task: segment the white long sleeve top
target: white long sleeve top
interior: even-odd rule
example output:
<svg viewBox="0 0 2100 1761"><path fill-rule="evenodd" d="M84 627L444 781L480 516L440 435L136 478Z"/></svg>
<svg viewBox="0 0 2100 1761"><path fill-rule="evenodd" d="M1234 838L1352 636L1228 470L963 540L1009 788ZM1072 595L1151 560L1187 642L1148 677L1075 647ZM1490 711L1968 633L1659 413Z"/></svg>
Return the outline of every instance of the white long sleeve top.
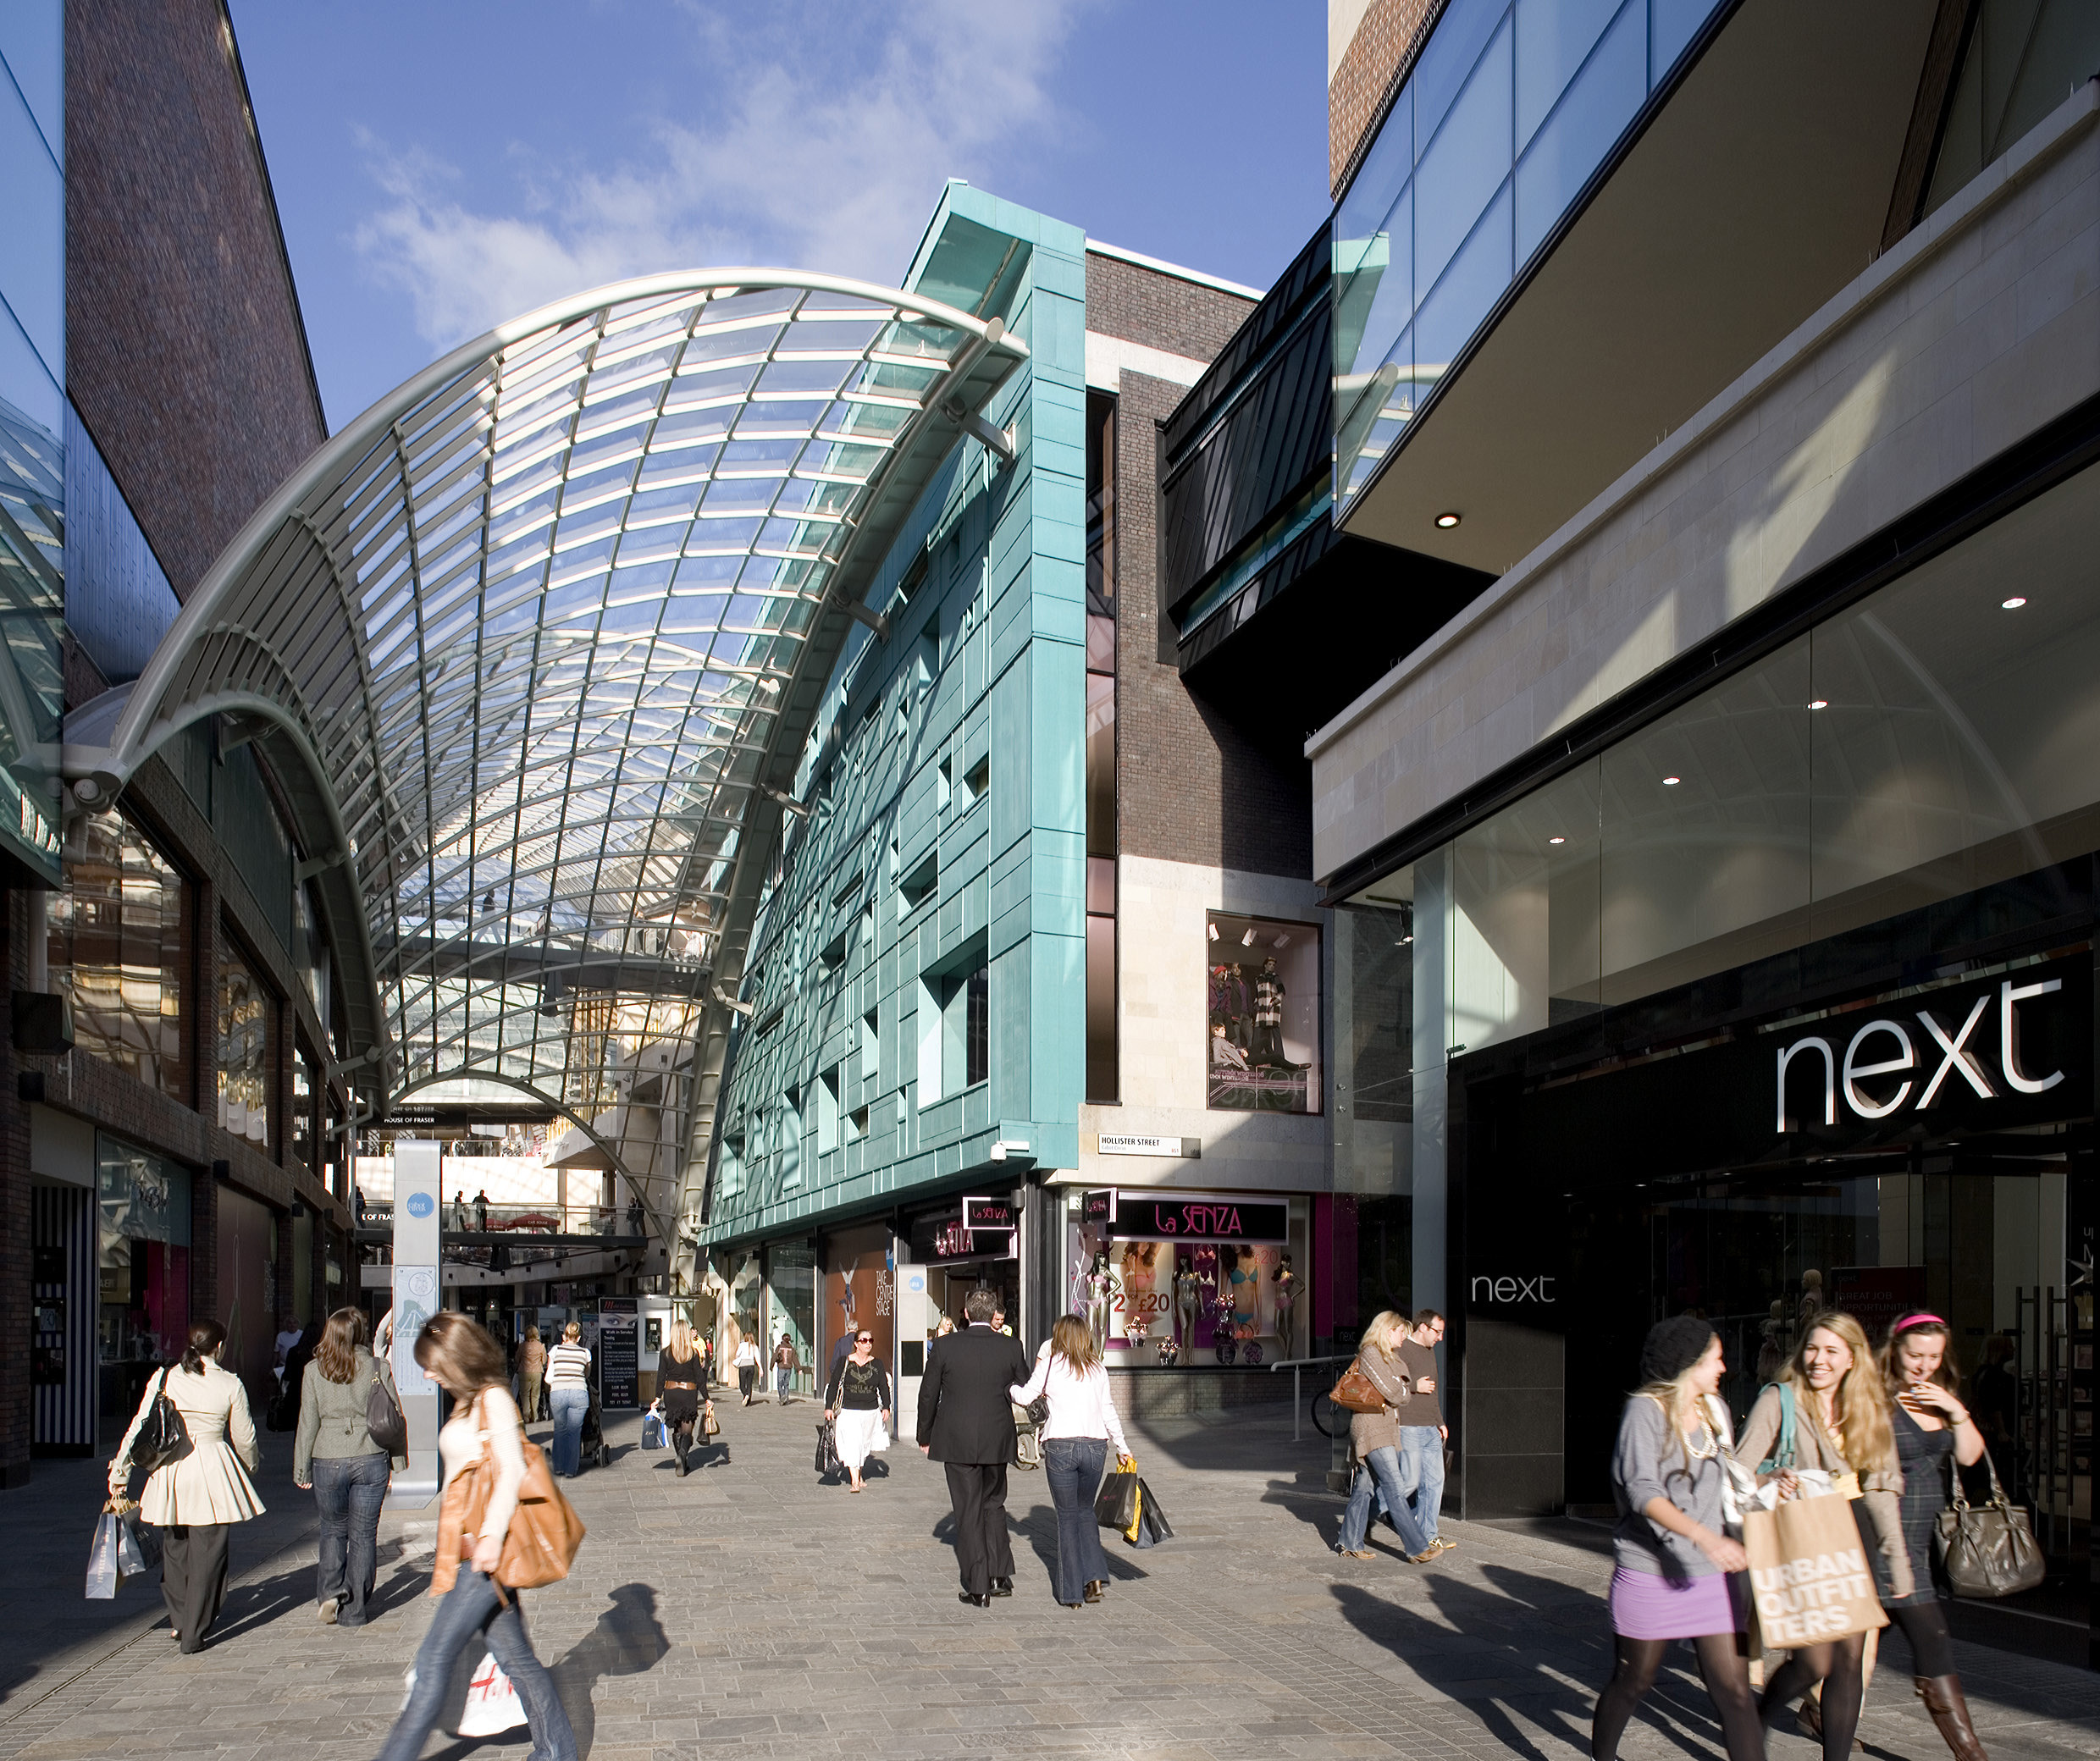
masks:
<svg viewBox="0 0 2100 1761"><path fill-rule="evenodd" d="M1010 1400L1024 1407L1040 1395L1047 1394L1050 1416L1039 1433L1042 1442L1064 1438L1105 1438L1112 1442L1119 1456L1130 1455L1105 1367L1097 1364L1083 1375L1075 1372L1069 1362L1046 1343L1039 1349L1035 1370L1027 1383L1009 1388Z"/></svg>

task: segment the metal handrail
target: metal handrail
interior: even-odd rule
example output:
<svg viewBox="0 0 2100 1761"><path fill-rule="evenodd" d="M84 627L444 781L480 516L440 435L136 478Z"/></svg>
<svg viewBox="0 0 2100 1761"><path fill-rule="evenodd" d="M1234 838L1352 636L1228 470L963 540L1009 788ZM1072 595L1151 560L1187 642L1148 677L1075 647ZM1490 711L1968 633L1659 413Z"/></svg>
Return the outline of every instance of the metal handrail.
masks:
<svg viewBox="0 0 2100 1761"><path fill-rule="evenodd" d="M1294 1425L1293 1443L1301 1440L1302 1395L1301 1372L1304 1366L1351 1360L1355 1355L1353 1351L1276 1361L1268 1366L1271 1372L1286 1367L1292 1368L1294 1375L1293 1410Z"/></svg>

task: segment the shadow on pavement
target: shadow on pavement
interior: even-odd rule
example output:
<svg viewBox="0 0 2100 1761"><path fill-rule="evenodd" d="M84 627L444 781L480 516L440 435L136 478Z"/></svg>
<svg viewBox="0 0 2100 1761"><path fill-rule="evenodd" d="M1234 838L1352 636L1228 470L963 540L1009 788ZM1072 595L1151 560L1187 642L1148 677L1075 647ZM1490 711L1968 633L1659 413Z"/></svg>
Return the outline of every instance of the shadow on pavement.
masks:
<svg viewBox="0 0 2100 1761"><path fill-rule="evenodd" d="M602 1612L594 1627L550 1667L576 1734L578 1756L589 1757L594 1735L594 1687L600 1678L647 1673L669 1653L669 1642L656 1615L656 1591L650 1586L632 1582L611 1591L612 1606Z"/></svg>

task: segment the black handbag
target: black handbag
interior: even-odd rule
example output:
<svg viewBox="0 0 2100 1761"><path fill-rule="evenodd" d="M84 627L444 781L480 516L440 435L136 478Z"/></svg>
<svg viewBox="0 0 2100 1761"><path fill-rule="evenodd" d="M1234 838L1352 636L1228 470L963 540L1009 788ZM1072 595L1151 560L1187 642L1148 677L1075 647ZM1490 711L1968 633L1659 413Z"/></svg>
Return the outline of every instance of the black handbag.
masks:
<svg viewBox="0 0 2100 1761"><path fill-rule="evenodd" d="M814 1470L821 1477L827 1477L838 1471L843 1465L836 1446L835 1421L830 1419L819 1421L816 1426L817 1435Z"/></svg>
<svg viewBox="0 0 2100 1761"><path fill-rule="evenodd" d="M1984 1458L1989 1477L1991 1498L1983 1506L1970 1506L1961 1488L1959 1471L1954 1476L1954 1504L1937 1514L1936 1543L1948 1582L1955 1595L1975 1598L1998 1598L2036 1587L2046 1577L2046 1563L2033 1536L2027 1510L2010 1505L1987 1450Z"/></svg>
<svg viewBox="0 0 2100 1761"><path fill-rule="evenodd" d="M1047 1421L1051 1411L1046 1393L1028 1402L1025 1409L1029 1421L1039 1430Z"/></svg>
<svg viewBox="0 0 2100 1761"><path fill-rule="evenodd" d="M406 1455L407 1433L405 1414L390 1388L384 1373L375 1362L373 1382L366 1402L366 1427L376 1448L390 1456Z"/></svg>
<svg viewBox="0 0 2100 1761"><path fill-rule="evenodd" d="M1135 1471L1119 1471L1105 1476L1095 1500L1095 1512L1098 1526L1120 1532L1130 1528L1138 1514L1141 1481Z"/></svg>
<svg viewBox="0 0 2100 1761"><path fill-rule="evenodd" d="M159 1373L157 1395L141 1423L134 1441L130 1460L135 1469L149 1477L152 1472L185 1459L193 1452L193 1444L180 1412L166 1392L166 1368Z"/></svg>

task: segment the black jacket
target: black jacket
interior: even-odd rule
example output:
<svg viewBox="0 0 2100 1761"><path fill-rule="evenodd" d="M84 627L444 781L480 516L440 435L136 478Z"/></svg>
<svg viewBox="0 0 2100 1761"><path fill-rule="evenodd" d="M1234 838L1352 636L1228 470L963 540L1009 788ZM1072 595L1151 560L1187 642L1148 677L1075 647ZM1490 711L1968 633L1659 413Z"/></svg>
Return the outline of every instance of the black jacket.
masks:
<svg viewBox="0 0 2100 1761"><path fill-rule="evenodd" d="M1028 1380L1032 1368L1016 1339L978 1323L931 1343L919 1397L917 1441L930 1449L931 1459L960 1463L993 1464L1011 1461L1015 1451L1015 1429L1008 1388Z"/></svg>

